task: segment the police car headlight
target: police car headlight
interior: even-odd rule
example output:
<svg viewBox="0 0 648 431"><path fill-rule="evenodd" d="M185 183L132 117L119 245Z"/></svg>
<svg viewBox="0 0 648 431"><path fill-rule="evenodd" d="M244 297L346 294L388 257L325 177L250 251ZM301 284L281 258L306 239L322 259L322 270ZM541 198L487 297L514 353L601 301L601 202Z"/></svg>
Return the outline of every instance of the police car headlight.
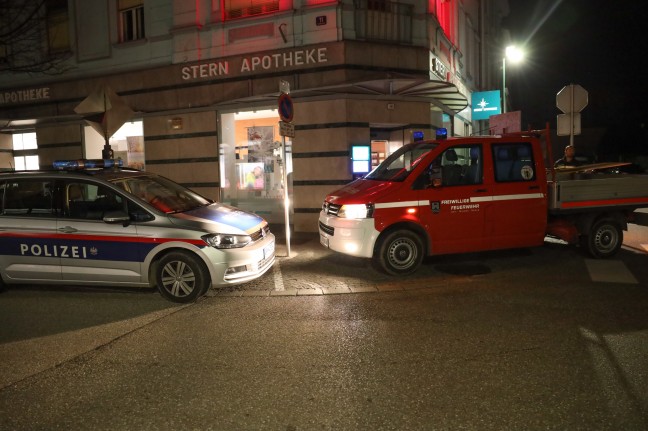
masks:
<svg viewBox="0 0 648 431"><path fill-rule="evenodd" d="M372 204L352 204L348 205L342 205L339 210L337 216L343 218L354 219L358 219L371 218L373 214L373 208L374 208Z"/></svg>
<svg viewBox="0 0 648 431"><path fill-rule="evenodd" d="M220 249L240 248L243 247L251 242L251 237L248 235L224 234L210 234L202 237L203 240L210 246Z"/></svg>

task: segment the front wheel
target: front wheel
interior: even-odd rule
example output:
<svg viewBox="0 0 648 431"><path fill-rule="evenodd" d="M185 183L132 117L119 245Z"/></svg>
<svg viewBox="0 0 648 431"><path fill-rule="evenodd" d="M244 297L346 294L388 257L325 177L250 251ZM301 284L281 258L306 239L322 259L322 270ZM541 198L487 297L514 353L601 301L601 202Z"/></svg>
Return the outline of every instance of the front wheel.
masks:
<svg viewBox="0 0 648 431"><path fill-rule="evenodd" d="M589 254L596 258L605 258L613 256L620 248L623 242L623 232L619 224L612 220L604 219L594 223L587 236L584 238Z"/></svg>
<svg viewBox="0 0 648 431"><path fill-rule="evenodd" d="M412 273L419 267L423 259L423 244L419 236L412 232L407 230L398 230L388 234L381 241L375 257L380 267L387 273L393 275L399 275Z"/></svg>
<svg viewBox="0 0 648 431"><path fill-rule="evenodd" d="M156 266L154 277L157 288L162 296L171 301L181 303L187 303L195 301L199 297L208 290L210 282L208 272L204 264L200 261L198 257L187 252L175 251L163 256L159 261Z"/></svg>

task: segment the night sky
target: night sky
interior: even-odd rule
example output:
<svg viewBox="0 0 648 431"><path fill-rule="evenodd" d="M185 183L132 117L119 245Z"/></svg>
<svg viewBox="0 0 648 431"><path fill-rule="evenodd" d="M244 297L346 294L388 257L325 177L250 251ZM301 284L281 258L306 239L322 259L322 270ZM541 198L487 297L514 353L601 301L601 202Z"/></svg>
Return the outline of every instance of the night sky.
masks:
<svg viewBox="0 0 648 431"><path fill-rule="evenodd" d="M582 112L582 127L616 127L627 131L641 129L648 118L648 15L643 1L563 0L509 0L511 12L505 23L516 45L524 47L527 56L524 63L516 65L507 65L507 83L511 96L510 111L521 110L523 127L542 128L547 120L555 128L557 114L561 113L556 107L556 94L564 85L579 84L589 92L589 104Z"/></svg>

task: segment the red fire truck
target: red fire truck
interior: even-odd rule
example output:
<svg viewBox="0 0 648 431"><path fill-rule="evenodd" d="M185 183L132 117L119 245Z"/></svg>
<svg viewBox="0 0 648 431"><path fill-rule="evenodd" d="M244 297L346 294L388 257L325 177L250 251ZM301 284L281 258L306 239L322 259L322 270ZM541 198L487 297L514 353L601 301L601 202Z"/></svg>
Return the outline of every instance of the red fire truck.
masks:
<svg viewBox="0 0 648 431"><path fill-rule="evenodd" d="M607 165L599 164L558 170L548 167L544 159L553 160L547 131L531 131L519 133L493 136L475 136L414 142L401 147L365 177L354 181L326 197L319 218L320 243L332 250L354 256L373 258L385 272L396 275L416 271L425 256L524 247L541 246L547 236L559 238L571 244L581 244L593 257L602 258L614 255L622 245L624 231L633 219L635 209L648 206L648 175L637 175L597 173L596 169Z"/></svg>

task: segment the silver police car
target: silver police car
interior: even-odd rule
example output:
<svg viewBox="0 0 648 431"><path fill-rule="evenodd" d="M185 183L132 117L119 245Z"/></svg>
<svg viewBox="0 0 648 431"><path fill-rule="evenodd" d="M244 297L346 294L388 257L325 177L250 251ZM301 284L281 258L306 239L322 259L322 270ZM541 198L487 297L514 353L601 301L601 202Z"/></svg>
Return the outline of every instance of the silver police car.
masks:
<svg viewBox="0 0 648 431"><path fill-rule="evenodd" d="M271 268L275 259L275 238L263 218L236 208L211 201L166 178L150 173L121 167L113 160L56 161L52 171L0 173L0 284L37 284L92 285L157 287L162 296L172 301L184 303L194 301L210 288L242 283L258 278Z"/></svg>

